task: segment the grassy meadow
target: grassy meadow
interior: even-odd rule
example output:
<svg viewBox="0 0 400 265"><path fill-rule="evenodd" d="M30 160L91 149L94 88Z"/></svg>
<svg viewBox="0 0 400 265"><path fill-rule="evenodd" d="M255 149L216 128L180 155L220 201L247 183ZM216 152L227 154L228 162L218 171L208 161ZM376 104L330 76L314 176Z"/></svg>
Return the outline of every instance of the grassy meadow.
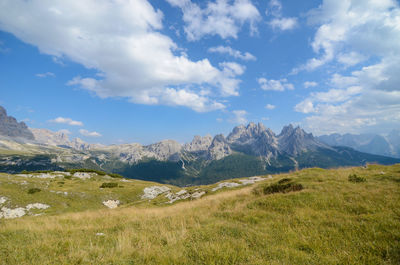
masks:
<svg viewBox="0 0 400 265"><path fill-rule="evenodd" d="M345 168L332 170L310 169L279 175L254 185L231 189L225 188L215 192L208 192L206 196L197 200L177 202L171 205L144 202L134 203L142 188L151 184L139 181L124 182L121 187L112 189L125 204L116 209L104 209L100 201L110 195L111 191L97 189L104 180L65 180L60 188L59 180L45 182L54 190L85 193L90 195L71 201L64 211L51 209L62 209L65 198L54 199L48 192L36 193L38 201L60 206L46 209L46 214L41 216L28 216L17 219L0 219L0 264L400 264L400 164L392 166L370 165L366 168ZM287 178L304 189L273 193L269 186ZM21 195L21 203L27 203L29 194L20 191L2 178L0 192ZM28 185L39 186L43 180L29 179L38 183Z"/></svg>

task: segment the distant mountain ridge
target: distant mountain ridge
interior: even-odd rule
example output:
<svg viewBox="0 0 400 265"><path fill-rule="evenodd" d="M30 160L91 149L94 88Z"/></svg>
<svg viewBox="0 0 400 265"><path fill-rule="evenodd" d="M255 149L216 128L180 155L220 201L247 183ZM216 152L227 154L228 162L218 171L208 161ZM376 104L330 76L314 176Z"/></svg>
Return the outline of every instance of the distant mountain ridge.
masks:
<svg viewBox="0 0 400 265"><path fill-rule="evenodd" d="M324 135L317 137L320 141L332 146L345 146L353 148L359 151L374 154L395 157L400 158L400 129L392 130L387 136L383 136L375 134L343 134L345 135L337 134Z"/></svg>
<svg viewBox="0 0 400 265"><path fill-rule="evenodd" d="M8 116L6 110L2 107L0 105L0 135L8 137L12 137L17 138L17 137L24 138L29 140L33 140L34 138L33 134L32 133L28 128L24 122L17 122L17 121L14 117L10 116Z"/></svg>
<svg viewBox="0 0 400 265"><path fill-rule="evenodd" d="M25 140L21 141L21 134L17 137L4 136L0 141L0 171L14 173L24 170L45 170L49 169L60 170L67 168L86 168L97 169L120 174L126 177L167 183L184 186L189 185L213 183L225 179L283 172L309 167L319 167L326 168L344 166L356 166L363 165L367 162L375 162L385 164L400 163L400 159L362 153L347 147L333 147L321 141L310 133L306 133L303 129L291 125L285 126L278 135L261 123L250 123L246 126L240 125L235 127L227 137L221 134L214 136L195 136L191 142L183 145L173 140L165 140L149 145L142 145L138 143L105 146L98 144L88 144L78 138L70 140L67 134L43 129L31 129L33 139L29 134ZM397 137L394 133L392 137Z"/></svg>

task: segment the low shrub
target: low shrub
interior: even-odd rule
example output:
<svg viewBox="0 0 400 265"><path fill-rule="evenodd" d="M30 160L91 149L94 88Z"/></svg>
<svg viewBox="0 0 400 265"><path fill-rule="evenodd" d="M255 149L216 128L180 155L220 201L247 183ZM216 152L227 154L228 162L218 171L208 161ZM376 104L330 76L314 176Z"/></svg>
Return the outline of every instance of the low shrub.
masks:
<svg viewBox="0 0 400 265"><path fill-rule="evenodd" d="M110 183L102 183L100 187L101 188L113 188L118 187L118 183L112 182L108 182Z"/></svg>
<svg viewBox="0 0 400 265"><path fill-rule="evenodd" d="M264 195L276 193L286 193L295 191L299 191L303 189L303 185L298 183L293 182L290 178L285 178L273 184L267 184L261 185L253 189L253 193L257 195L264 194Z"/></svg>
<svg viewBox="0 0 400 265"><path fill-rule="evenodd" d="M352 174L348 176L348 181L355 183L365 182L367 180L363 177L360 177L355 174Z"/></svg>
<svg viewBox="0 0 400 265"><path fill-rule="evenodd" d="M115 178L122 178L124 177L120 175L115 173L112 173L108 174L110 177Z"/></svg>
<svg viewBox="0 0 400 265"><path fill-rule="evenodd" d="M41 191L41 189L37 188L30 188L27 193L29 194L33 194Z"/></svg>
<svg viewBox="0 0 400 265"><path fill-rule="evenodd" d="M103 176L107 174L106 172L100 170L90 169L81 168L79 169L69 169L65 171L72 173L70 174L73 174L77 172L94 173L96 173L98 175Z"/></svg>

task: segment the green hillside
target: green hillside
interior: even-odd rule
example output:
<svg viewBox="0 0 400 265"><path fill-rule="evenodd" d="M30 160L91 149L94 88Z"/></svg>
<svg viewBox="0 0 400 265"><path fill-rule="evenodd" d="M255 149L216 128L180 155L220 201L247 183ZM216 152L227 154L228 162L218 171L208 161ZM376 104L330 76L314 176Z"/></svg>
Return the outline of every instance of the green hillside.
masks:
<svg viewBox="0 0 400 265"><path fill-rule="evenodd" d="M203 190L206 194L200 199L177 202L172 205L166 204L162 195L151 201L138 202L137 198L143 188L154 184L141 181L117 182L123 186L99 190L100 183L118 181L95 178L87 180L72 179L50 181L46 188L48 180L1 175L0 195L7 196L21 204L35 201L58 205L62 210L63 202L50 196L48 189L67 190L71 192L83 192L88 195L64 201L66 205L70 204L73 209L63 208L62 214L47 208L43 216L27 216L17 219L0 219L0 259L3 264L400 264L400 164L392 166L369 165L364 167L329 170L314 168L274 176L254 185L211 191L216 185L189 188ZM108 196L118 196L124 203L116 209L107 209L99 203ZM30 187L22 188L15 183L26 180ZM28 189L35 187L41 188L40 192L28 194ZM181 189L170 186L175 192ZM231 179L231 183L240 181Z"/></svg>

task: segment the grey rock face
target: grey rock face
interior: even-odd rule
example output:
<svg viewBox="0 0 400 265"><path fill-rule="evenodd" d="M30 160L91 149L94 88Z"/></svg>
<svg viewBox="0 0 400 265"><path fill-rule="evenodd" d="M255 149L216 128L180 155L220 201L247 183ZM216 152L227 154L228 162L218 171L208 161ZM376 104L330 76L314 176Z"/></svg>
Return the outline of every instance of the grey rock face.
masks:
<svg viewBox="0 0 400 265"><path fill-rule="evenodd" d="M173 140L163 140L163 141L143 147L145 148L143 149L150 153L153 153L155 157L156 158L160 160L167 160L171 158L172 157L177 158L176 154L179 154L182 148L182 146L177 142Z"/></svg>
<svg viewBox="0 0 400 265"><path fill-rule="evenodd" d="M225 137L221 134L215 136L208 150L208 159L211 160L217 160L221 159L226 156L227 156L233 153L228 143L225 138Z"/></svg>
<svg viewBox="0 0 400 265"><path fill-rule="evenodd" d="M0 106L0 135L6 136L9 137L19 137L27 139L32 140L34 139L34 135L32 133L28 128L24 122L18 122L15 118L11 116L7 116L7 112L4 108Z"/></svg>
<svg viewBox="0 0 400 265"><path fill-rule="evenodd" d="M313 150L319 147L325 148L329 148L328 146L318 141L311 133L307 133L299 127L294 128L291 124L284 127L281 132L278 136L279 148L280 151L295 156L299 154L304 151L311 149Z"/></svg>
<svg viewBox="0 0 400 265"><path fill-rule="evenodd" d="M262 123L254 124L256 123L249 123L248 127L241 125L234 128L227 138L227 140L230 144L232 149L246 153L252 155L263 156L268 157L277 155L278 151L278 143L277 139L275 135L270 129L266 129Z"/></svg>
<svg viewBox="0 0 400 265"><path fill-rule="evenodd" d="M63 145L69 146L69 139L68 135L62 132L55 132L45 129L40 129L30 128L30 129L33 134L36 141L40 143L54 146Z"/></svg>
<svg viewBox="0 0 400 265"><path fill-rule="evenodd" d="M71 141L66 133L60 131L58 132L54 132L46 129L42 129L30 128L30 130L33 134L35 139L38 143L53 146L58 146L69 147L80 151L96 149L97 148L101 148L101 145L97 144L90 144L85 142L79 138L76 138Z"/></svg>
<svg viewBox="0 0 400 265"><path fill-rule="evenodd" d="M184 150L190 152L202 152L207 151L211 144L213 139L211 135L207 135L203 137L196 135L191 142L184 145Z"/></svg>

